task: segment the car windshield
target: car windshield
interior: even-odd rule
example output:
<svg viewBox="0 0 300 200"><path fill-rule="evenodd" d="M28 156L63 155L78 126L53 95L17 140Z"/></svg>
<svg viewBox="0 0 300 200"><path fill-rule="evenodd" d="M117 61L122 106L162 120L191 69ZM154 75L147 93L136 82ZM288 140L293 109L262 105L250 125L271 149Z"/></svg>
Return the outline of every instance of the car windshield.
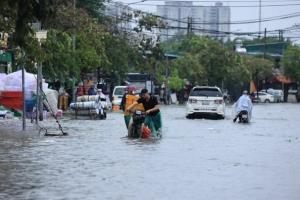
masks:
<svg viewBox="0 0 300 200"><path fill-rule="evenodd" d="M114 94L115 95L120 95L118 96L124 95L125 91L125 88L116 88Z"/></svg>
<svg viewBox="0 0 300 200"><path fill-rule="evenodd" d="M207 96L212 97L222 97L222 95L218 89L212 88L196 88L191 92L190 96L205 96L209 97Z"/></svg>

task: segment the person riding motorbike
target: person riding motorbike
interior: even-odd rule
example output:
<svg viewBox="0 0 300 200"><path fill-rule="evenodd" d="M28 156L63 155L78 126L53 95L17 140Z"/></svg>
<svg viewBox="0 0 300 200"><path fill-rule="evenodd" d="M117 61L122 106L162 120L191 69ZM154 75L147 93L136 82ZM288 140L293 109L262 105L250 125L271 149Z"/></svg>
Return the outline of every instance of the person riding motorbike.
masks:
<svg viewBox="0 0 300 200"><path fill-rule="evenodd" d="M127 108L127 111L131 110L133 108L137 105L141 103L143 104L146 114L144 124L149 127L151 131L151 135L154 137L158 137L160 133L162 126L161 116L160 112L159 105L158 101L156 97L149 94L147 89L142 89L140 94L141 98L140 98L134 103Z"/></svg>
<svg viewBox="0 0 300 200"><path fill-rule="evenodd" d="M237 122L235 121L239 118L240 121L240 116L242 112L246 111L248 115L249 118L251 118L252 114L252 106L253 108L252 102L249 96L248 95L248 91L244 90L242 95L235 104L236 114L236 115L233 120L233 122Z"/></svg>

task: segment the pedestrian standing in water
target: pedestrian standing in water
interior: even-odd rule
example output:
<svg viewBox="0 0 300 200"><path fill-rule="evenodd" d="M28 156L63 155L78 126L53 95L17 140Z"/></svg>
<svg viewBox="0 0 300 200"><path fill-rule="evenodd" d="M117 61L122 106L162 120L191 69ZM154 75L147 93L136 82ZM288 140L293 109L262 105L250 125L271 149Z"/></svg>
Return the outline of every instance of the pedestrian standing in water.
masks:
<svg viewBox="0 0 300 200"><path fill-rule="evenodd" d="M134 94L135 87L133 86L128 86L127 89L127 93L124 94L122 98L121 105L122 110L123 108L124 114L124 120L127 128L128 130L129 123L131 119L132 115L128 109L127 108L137 101L139 98L138 96Z"/></svg>

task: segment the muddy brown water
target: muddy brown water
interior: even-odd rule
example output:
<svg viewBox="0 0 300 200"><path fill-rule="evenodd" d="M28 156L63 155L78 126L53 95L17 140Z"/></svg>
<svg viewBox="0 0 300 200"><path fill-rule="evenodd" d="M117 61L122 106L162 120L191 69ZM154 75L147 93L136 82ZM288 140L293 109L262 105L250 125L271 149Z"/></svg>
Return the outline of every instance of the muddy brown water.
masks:
<svg viewBox="0 0 300 200"><path fill-rule="evenodd" d="M32 126L26 133L19 132L20 124L15 121L6 122L0 119L0 199L42 199L61 200L98 199L143 199L147 200L162 199L199 199L212 200L227 199L250 200L281 199L300 200L300 104L262 104L254 106L253 121L247 125L232 123L230 107L227 111L226 120L208 120L202 119L188 120L184 118L185 106L174 106L162 107L163 125L163 138L158 141L130 140L126 138L126 132L122 114L118 113L108 113L108 120L63 120L62 125L70 135L66 137L47 137L39 136ZM53 121L48 121L43 124L50 128L55 125Z"/></svg>

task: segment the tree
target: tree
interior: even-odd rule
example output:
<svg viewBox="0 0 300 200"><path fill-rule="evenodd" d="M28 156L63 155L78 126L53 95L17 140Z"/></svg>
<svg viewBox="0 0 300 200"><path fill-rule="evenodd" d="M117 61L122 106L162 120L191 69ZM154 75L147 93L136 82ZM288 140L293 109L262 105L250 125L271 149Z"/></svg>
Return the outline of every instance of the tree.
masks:
<svg viewBox="0 0 300 200"><path fill-rule="evenodd" d="M31 28L31 23L38 21L43 23L46 19L50 18L55 15L57 7L64 1L62 0L38 0L40 1L32 0L17 0L13 1L7 0L2 0L0 6L0 15L1 21L0 19L0 24L8 24L0 31L4 31L12 35L13 35L13 41L16 46L25 47L25 40L29 35L33 33L32 26Z"/></svg>
<svg viewBox="0 0 300 200"><path fill-rule="evenodd" d="M274 66L274 63L271 61L266 59L250 56L244 56L243 59L243 61L245 65L248 69L250 73L252 81L253 80L254 80L258 81L263 80L272 75L272 70Z"/></svg>
<svg viewBox="0 0 300 200"><path fill-rule="evenodd" d="M168 85L170 89L177 92L183 89L184 87L184 80L179 77L178 73L179 72L175 69L172 73L170 77L168 79Z"/></svg>
<svg viewBox="0 0 300 200"><path fill-rule="evenodd" d="M235 66L239 66L237 63L238 60L234 52L229 50L222 46L221 42L205 37L193 36L193 37L185 39L174 45L174 50L185 55L181 58L174 62L179 68L179 74L193 83L213 85L222 85L226 77L230 76L231 69Z"/></svg>
<svg viewBox="0 0 300 200"><path fill-rule="evenodd" d="M290 45L284 53L282 63L283 61L284 71L285 69L285 74L293 79L298 82L300 82L300 47L296 45Z"/></svg>
<svg viewBox="0 0 300 200"><path fill-rule="evenodd" d="M48 33L47 39L43 46L46 52L47 56L44 60L44 67L43 72L47 79L53 80L58 79L63 81L61 82L65 82L68 77L72 76L79 77L79 70L76 66L76 60L75 53L72 49L72 39L70 35L66 33L55 30L49 30Z"/></svg>
<svg viewBox="0 0 300 200"><path fill-rule="evenodd" d="M190 53L186 53L183 57L179 58L172 63L171 68L172 69L177 71L180 78L189 80L193 85L202 84L207 84L207 78L206 70L200 61L198 55L194 55Z"/></svg>
<svg viewBox="0 0 300 200"><path fill-rule="evenodd" d="M104 4L105 0L76 0L76 7L84 9L92 18L98 18L102 16L101 13L101 12L104 8Z"/></svg>
<svg viewBox="0 0 300 200"><path fill-rule="evenodd" d="M265 59L247 56L242 56L234 52L234 50L225 46L219 41L206 37L193 36L191 37L187 37L180 40L174 40L172 44L168 41L167 45L163 45L170 51L174 51L182 55L180 58L172 62L172 70L178 70L179 78L189 80L194 85L198 84L205 85L215 85L228 90L231 96L235 97L239 95L244 85L249 83L253 79L257 81L263 80L272 74L273 62Z"/></svg>

